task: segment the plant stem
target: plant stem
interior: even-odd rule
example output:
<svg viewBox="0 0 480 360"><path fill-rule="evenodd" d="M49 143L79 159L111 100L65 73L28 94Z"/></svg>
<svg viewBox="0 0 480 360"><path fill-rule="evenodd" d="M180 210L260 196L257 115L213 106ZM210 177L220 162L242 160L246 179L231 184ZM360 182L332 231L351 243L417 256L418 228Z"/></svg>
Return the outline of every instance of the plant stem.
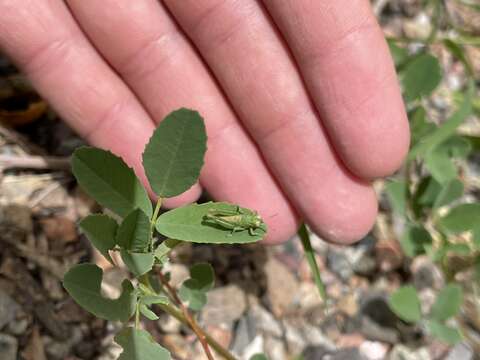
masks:
<svg viewBox="0 0 480 360"><path fill-rule="evenodd" d="M190 316L190 321L183 310L182 311L169 304L157 304L161 309L182 323L192 328L200 340L203 339L220 355L227 360L237 360L233 355L213 338L211 336L204 332L196 322L194 318ZM183 306L183 305L174 288L169 284L164 275L160 271L159 275L163 287L167 289L166 293L173 302L178 303ZM150 281L147 275L143 275L138 279L141 283L153 291ZM195 329L192 326L194 323ZM189 315L188 311L185 312Z"/></svg>
<svg viewBox="0 0 480 360"><path fill-rule="evenodd" d="M218 354L222 356L227 360L237 360L232 354L209 335L203 332L202 328L197 329L202 333L208 343ZM189 326L190 324L181 311L171 305L167 304L158 304L159 307L164 311L175 318L179 321Z"/></svg>
<svg viewBox="0 0 480 360"><path fill-rule="evenodd" d="M191 328L197 336L203 348L206 355L209 360L214 360L213 356L211 352L204 332L200 329L198 325L188 310L179 298L177 294L175 289L170 285L163 274L159 272L160 281L163 284L182 311L184 317Z"/></svg>
<svg viewBox="0 0 480 360"><path fill-rule="evenodd" d="M441 19L440 18L440 14L442 6L442 2L439 0L435 0L434 3L433 15L432 17L434 21L432 29L426 41L427 44L431 44L435 42L439 28Z"/></svg>
<svg viewBox="0 0 480 360"><path fill-rule="evenodd" d="M139 308L139 304L137 301L135 312L135 329L138 329L140 324L140 315Z"/></svg>
<svg viewBox="0 0 480 360"><path fill-rule="evenodd" d="M155 226L155 223L157 219L161 206L162 202L162 198L160 197L159 197L156 204L150 223L150 231L151 237L153 235L153 231Z"/></svg>

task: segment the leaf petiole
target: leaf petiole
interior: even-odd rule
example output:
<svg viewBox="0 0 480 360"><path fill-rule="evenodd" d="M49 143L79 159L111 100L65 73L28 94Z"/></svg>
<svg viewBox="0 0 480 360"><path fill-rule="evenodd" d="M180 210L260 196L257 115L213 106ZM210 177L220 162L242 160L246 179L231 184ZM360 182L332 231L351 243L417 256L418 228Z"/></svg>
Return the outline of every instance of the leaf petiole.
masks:
<svg viewBox="0 0 480 360"><path fill-rule="evenodd" d="M156 221L158 217L162 203L163 198L159 197L156 204L153 214L151 218L150 225L150 235L152 238L154 230Z"/></svg>

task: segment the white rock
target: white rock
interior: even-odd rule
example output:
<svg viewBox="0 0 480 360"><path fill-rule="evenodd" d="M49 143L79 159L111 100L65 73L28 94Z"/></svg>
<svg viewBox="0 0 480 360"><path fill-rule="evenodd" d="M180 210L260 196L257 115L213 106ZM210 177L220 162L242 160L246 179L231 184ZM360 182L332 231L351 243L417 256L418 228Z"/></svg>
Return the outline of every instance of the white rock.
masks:
<svg viewBox="0 0 480 360"><path fill-rule="evenodd" d="M388 351L388 346L385 344L380 342L370 341L364 341L360 346L359 350L360 352L366 359L371 360L383 360L385 357Z"/></svg>
<svg viewBox="0 0 480 360"><path fill-rule="evenodd" d="M255 325L256 329L265 333L271 335L278 337L282 337L282 330L279 322L275 319L273 315L260 305L253 305L249 311L248 315L254 320Z"/></svg>
<svg viewBox="0 0 480 360"><path fill-rule="evenodd" d="M245 347L242 354L236 354L243 360L249 360L253 355L264 352L264 340L262 336L261 335L257 335L250 344Z"/></svg>
<svg viewBox="0 0 480 360"><path fill-rule="evenodd" d="M276 338L270 337L266 337L265 339L264 346L265 352L267 356L268 359L279 359L279 360L288 358L286 350L285 345L282 341Z"/></svg>
<svg viewBox="0 0 480 360"><path fill-rule="evenodd" d="M203 309L201 315L202 323L206 325L231 324L242 316L245 311L247 306L246 301L246 297L242 289L236 285L228 285L228 286L212 289L207 295L207 304Z"/></svg>
<svg viewBox="0 0 480 360"><path fill-rule="evenodd" d="M2 329L5 325L9 323L15 318L17 310L19 309L19 305L6 293L0 288L0 329Z"/></svg>
<svg viewBox="0 0 480 360"><path fill-rule="evenodd" d="M390 353L389 360L432 360L427 348L411 349L403 345L399 344L394 347Z"/></svg>
<svg viewBox="0 0 480 360"><path fill-rule="evenodd" d="M15 337L5 334L0 334L0 359L3 360L16 360L17 358L18 347L18 343Z"/></svg>
<svg viewBox="0 0 480 360"><path fill-rule="evenodd" d="M474 354L472 349L468 344L464 343L459 343L454 346L450 351L445 359L446 360L473 360L474 358Z"/></svg>

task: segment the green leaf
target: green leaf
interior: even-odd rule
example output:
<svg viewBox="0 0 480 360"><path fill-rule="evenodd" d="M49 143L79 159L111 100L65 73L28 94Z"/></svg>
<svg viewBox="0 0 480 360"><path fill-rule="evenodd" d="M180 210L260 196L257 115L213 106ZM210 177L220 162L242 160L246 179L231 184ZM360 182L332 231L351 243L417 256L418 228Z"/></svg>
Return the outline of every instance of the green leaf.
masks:
<svg viewBox="0 0 480 360"><path fill-rule="evenodd" d="M157 304L168 304L169 302L168 297L161 295L147 295L141 297L140 301L147 306L149 306Z"/></svg>
<svg viewBox="0 0 480 360"><path fill-rule="evenodd" d="M159 317L151 310L144 304L140 304L139 309L142 315L143 315L148 319L154 321L159 319Z"/></svg>
<svg viewBox="0 0 480 360"><path fill-rule="evenodd" d="M193 310L198 311L206 304L207 299L206 292L213 288L214 284L214 274L213 269L210 264L203 263L194 265L190 270L190 278L184 281L179 291L179 295L182 301L187 302L189 307Z"/></svg>
<svg viewBox="0 0 480 360"><path fill-rule="evenodd" d="M157 247L154 252L155 258L163 264L168 260L168 256L171 251L178 245L182 242L181 241L172 239L167 239L160 243Z"/></svg>
<svg viewBox="0 0 480 360"><path fill-rule="evenodd" d="M436 128L435 124L427 121L427 114L423 106L419 106L410 112L409 111L409 116L411 135L411 147L415 146L423 137L429 134Z"/></svg>
<svg viewBox="0 0 480 360"><path fill-rule="evenodd" d="M439 219L439 225L445 230L451 233L455 234L467 231L473 230L474 226L480 223L480 203L471 203L467 204L462 204L455 207L445 216Z"/></svg>
<svg viewBox="0 0 480 360"><path fill-rule="evenodd" d="M472 150L472 145L470 141L461 136L453 135L443 142L437 146L440 148L453 158L467 158Z"/></svg>
<svg viewBox="0 0 480 360"><path fill-rule="evenodd" d="M412 197L412 208L414 211L416 218L420 218L424 213L428 214L440 192L442 189L442 185L435 180L432 176L426 176L422 178L416 189Z"/></svg>
<svg viewBox="0 0 480 360"><path fill-rule="evenodd" d="M121 256L123 261L129 270L137 277L139 277L152 269L154 262L154 256L153 252L147 253L135 253L121 248Z"/></svg>
<svg viewBox="0 0 480 360"><path fill-rule="evenodd" d="M421 97L430 95L437 86L439 85L442 78L442 71L438 60L433 56L429 54L421 54L406 65L401 77L401 78L406 100L411 101Z"/></svg>
<svg viewBox="0 0 480 360"><path fill-rule="evenodd" d="M256 354L251 357L250 360L268 360L268 359L265 354L259 353L260 354Z"/></svg>
<svg viewBox="0 0 480 360"><path fill-rule="evenodd" d="M432 245L426 245L425 248L427 254L433 262L437 263L441 263L444 259L447 254L447 246L435 247Z"/></svg>
<svg viewBox="0 0 480 360"><path fill-rule="evenodd" d="M475 88L474 84L470 82L468 90L463 102L457 111L453 114L440 126L428 135L424 136L418 143L413 146L408 155L408 160L412 160L419 156L424 156L429 151L445 141L454 134L456 130L472 112L472 99L474 94Z"/></svg>
<svg viewBox="0 0 480 360"><path fill-rule="evenodd" d="M310 270L312 274L317 288L321 298L325 303L327 300L327 295L324 283L323 283L318 265L315 257L315 253L312 247L309 234L305 224L302 224L298 231L298 234L300 238Z"/></svg>
<svg viewBox="0 0 480 360"><path fill-rule="evenodd" d="M480 223L476 225L475 225L472 231L473 231L473 243L475 247L477 250L480 249Z"/></svg>
<svg viewBox="0 0 480 360"><path fill-rule="evenodd" d="M407 185L404 181L400 181L394 180L395 181L390 181L386 183L386 193L390 201L391 205L395 212L399 214L404 214L406 210L406 205L408 194L408 189Z"/></svg>
<svg viewBox="0 0 480 360"><path fill-rule="evenodd" d="M138 253L144 253L149 251L150 241L150 219L139 208L131 212L122 222L117 232L116 243L123 249Z"/></svg>
<svg viewBox="0 0 480 360"><path fill-rule="evenodd" d="M190 270L190 278L197 280L198 289L205 292L210 290L214 287L215 277L213 268L210 264L206 263L200 263L192 266Z"/></svg>
<svg viewBox="0 0 480 360"><path fill-rule="evenodd" d="M456 243L448 243L444 245L445 248L448 253L453 253L459 255L467 256L471 254L471 250L470 246L466 244Z"/></svg>
<svg viewBox="0 0 480 360"><path fill-rule="evenodd" d="M170 197L178 195L186 191L197 181L203 164L207 138L203 120L197 112L183 108L169 114L159 125L146 146L143 156L143 163L147 177L153 190L161 197Z"/></svg>
<svg viewBox="0 0 480 360"><path fill-rule="evenodd" d="M429 320L426 322L426 326L430 334L436 338L448 344L453 345L461 341L462 340L462 336L458 329L447 326L437 321L433 320Z"/></svg>
<svg viewBox="0 0 480 360"><path fill-rule="evenodd" d="M198 285L199 286L197 281L193 279L187 279L182 285L179 291L179 297L183 302L187 303L189 308L195 311L199 311L203 308L207 301L207 297L206 293L197 289Z"/></svg>
<svg viewBox="0 0 480 360"><path fill-rule="evenodd" d="M427 245L432 244L433 240L430 234L424 227L420 226L411 226L406 228L405 232L404 232L400 241L401 246L405 254L409 257L414 257L418 255L424 254L426 252L425 247Z"/></svg>
<svg viewBox="0 0 480 360"><path fill-rule="evenodd" d="M251 235L248 230L240 231L232 233L232 231L221 226L218 226L205 222L205 216L212 210L217 211L237 209L237 205L221 202L210 202L202 204L192 204L169 211L159 216L156 225L158 232L166 237L179 240L198 243L230 244L239 243L249 243L261 240L265 235L267 230L265 224L255 230L256 235ZM239 208L246 212L251 210L244 208Z"/></svg>
<svg viewBox="0 0 480 360"><path fill-rule="evenodd" d="M63 286L76 302L86 310L100 318L112 321L118 321L127 322L132 315L135 309L136 297L132 284L126 279L122 284L122 295L117 299L108 299L103 297L100 292L103 272L100 268L92 264L80 264L73 267L64 275Z"/></svg>
<svg viewBox="0 0 480 360"><path fill-rule="evenodd" d="M408 53L407 49L403 47L400 47L391 39L387 41L388 43L391 55L394 61L395 67L398 68L405 64L405 63L408 59Z"/></svg>
<svg viewBox="0 0 480 360"><path fill-rule="evenodd" d="M435 320L441 322L445 321L451 317L456 315L460 310L462 304L463 298L463 294L462 289L459 285L455 284L449 284L442 289L437 296L436 300L432 308L430 313L430 317Z"/></svg>
<svg viewBox="0 0 480 360"><path fill-rule="evenodd" d="M135 329L131 327L127 327L115 336L115 341L124 349L118 360L170 360L171 358L170 353L164 348L154 341L150 334L143 330Z"/></svg>
<svg viewBox="0 0 480 360"><path fill-rule="evenodd" d="M404 286L399 289L394 293L390 297L389 305L392 311L399 317L403 320L407 322L415 323L421 321L421 311L420 302L416 290L411 286Z"/></svg>
<svg viewBox="0 0 480 360"><path fill-rule="evenodd" d="M447 205L456 200L462 196L464 191L464 185L460 180L454 179L447 183L445 183L437 197L433 206L434 209L437 209L443 206Z"/></svg>
<svg viewBox="0 0 480 360"><path fill-rule="evenodd" d="M151 217L152 211L152 204L144 188L135 175L132 169L125 164L122 159L112 154L111 152L95 148L87 147L81 147L75 151L72 157L72 170L78 182L86 192L100 204L108 208L117 214L123 217L136 208L140 208Z"/></svg>
<svg viewBox="0 0 480 360"><path fill-rule="evenodd" d="M425 165L432 175L438 182L442 184L451 181L457 177L457 169L447 153L438 147L433 149L426 154L425 161Z"/></svg>
<svg viewBox="0 0 480 360"><path fill-rule="evenodd" d="M462 62L467 72L470 77L474 77L474 71L472 66L466 55L462 45L459 44L455 42L450 39L445 39L444 38L443 43L448 50L449 50L452 55Z"/></svg>
<svg viewBox="0 0 480 360"><path fill-rule="evenodd" d="M471 151L475 153L480 152L480 136L470 135L463 135L462 138L467 141L468 141L470 145Z"/></svg>
<svg viewBox="0 0 480 360"><path fill-rule="evenodd" d="M114 264L108 251L112 249L116 246L115 237L118 226L115 220L106 215L100 214L96 214L88 216L81 221L79 225L82 230L93 245L110 263Z"/></svg>

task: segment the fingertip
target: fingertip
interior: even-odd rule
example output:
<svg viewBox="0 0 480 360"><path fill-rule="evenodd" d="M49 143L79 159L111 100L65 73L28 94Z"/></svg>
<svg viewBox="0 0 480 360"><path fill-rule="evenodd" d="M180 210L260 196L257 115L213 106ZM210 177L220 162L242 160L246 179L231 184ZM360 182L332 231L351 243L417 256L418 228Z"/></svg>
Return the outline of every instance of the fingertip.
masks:
<svg viewBox="0 0 480 360"><path fill-rule="evenodd" d="M301 221L298 215L288 202L284 201L280 202L277 202L276 206L271 206L267 203L263 204L264 208L259 208L258 212L267 226L267 235L261 242L265 245L278 245L284 243L293 237L299 228Z"/></svg>
<svg viewBox="0 0 480 360"><path fill-rule="evenodd" d="M408 153L410 145L410 133L408 121L402 109L396 122L398 125L396 129L387 129L379 132L373 137L369 137L369 143L365 143L360 146L363 156L343 156L345 164L350 171L356 176L365 180L372 180L392 175L401 167Z"/></svg>
<svg viewBox="0 0 480 360"><path fill-rule="evenodd" d="M202 191L201 187L198 183L193 185L190 189L180 195L170 198L164 200L162 204L164 208L170 209L175 208L186 205L192 203L196 201L200 198Z"/></svg>
<svg viewBox="0 0 480 360"><path fill-rule="evenodd" d="M284 219L277 222L267 222L268 229L266 237L262 240L262 244L267 245L279 245L284 243L291 239L295 235L301 223L298 217L289 216L289 217Z"/></svg>
<svg viewBox="0 0 480 360"><path fill-rule="evenodd" d="M378 210L378 205L373 187L365 186L360 191L352 192L350 199L343 199L344 203L341 201L330 203L329 208L322 212L322 216L318 217L312 216L308 217L308 223L313 232L317 234L325 240L331 243L342 245L350 245L362 239L372 228L375 222Z"/></svg>

